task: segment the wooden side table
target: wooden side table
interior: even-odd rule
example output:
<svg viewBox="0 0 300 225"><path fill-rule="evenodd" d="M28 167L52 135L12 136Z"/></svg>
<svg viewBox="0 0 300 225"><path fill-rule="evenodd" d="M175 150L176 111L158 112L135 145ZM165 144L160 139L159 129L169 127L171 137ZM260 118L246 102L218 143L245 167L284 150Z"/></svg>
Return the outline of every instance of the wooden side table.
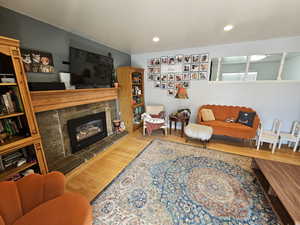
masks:
<svg viewBox="0 0 300 225"><path fill-rule="evenodd" d="M184 128L187 124L188 125L190 117L179 117L172 115L170 116L169 117L169 123L170 135L171 133L172 127L172 123L173 121L175 125L175 129L176 131L177 123L178 122L182 123L181 124L181 137L183 137L184 133Z"/></svg>

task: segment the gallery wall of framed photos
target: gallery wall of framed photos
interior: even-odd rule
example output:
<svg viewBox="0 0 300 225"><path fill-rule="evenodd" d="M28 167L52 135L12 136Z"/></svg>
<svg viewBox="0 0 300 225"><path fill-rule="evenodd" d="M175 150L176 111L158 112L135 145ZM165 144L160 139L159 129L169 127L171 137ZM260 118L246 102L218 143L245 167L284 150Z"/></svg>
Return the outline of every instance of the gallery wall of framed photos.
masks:
<svg viewBox="0 0 300 225"><path fill-rule="evenodd" d="M190 88L191 82L204 81L210 80L209 79L209 53L202 53L204 54L183 55L183 54L172 56L162 56L158 58L152 58L148 60L147 65L147 78L149 81L153 81L154 88L166 89L169 96L175 96L178 87L182 86L186 88Z"/></svg>

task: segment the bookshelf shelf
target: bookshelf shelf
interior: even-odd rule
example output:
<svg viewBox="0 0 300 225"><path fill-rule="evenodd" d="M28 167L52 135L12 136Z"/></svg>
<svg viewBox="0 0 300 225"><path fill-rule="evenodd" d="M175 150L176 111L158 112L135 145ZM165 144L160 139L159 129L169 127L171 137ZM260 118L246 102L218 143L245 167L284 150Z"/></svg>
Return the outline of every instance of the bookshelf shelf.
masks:
<svg viewBox="0 0 300 225"><path fill-rule="evenodd" d="M0 86L17 86L17 83L0 83Z"/></svg>
<svg viewBox="0 0 300 225"><path fill-rule="evenodd" d="M22 112L18 113L13 113L5 115L0 115L0 119L3 119L15 117L24 115L24 113Z"/></svg>
<svg viewBox="0 0 300 225"><path fill-rule="evenodd" d="M37 164L37 162L32 162L30 163L26 163L18 167L6 170L7 171L0 172L0 181L2 181L6 179L8 177L10 177L14 175L31 167Z"/></svg>

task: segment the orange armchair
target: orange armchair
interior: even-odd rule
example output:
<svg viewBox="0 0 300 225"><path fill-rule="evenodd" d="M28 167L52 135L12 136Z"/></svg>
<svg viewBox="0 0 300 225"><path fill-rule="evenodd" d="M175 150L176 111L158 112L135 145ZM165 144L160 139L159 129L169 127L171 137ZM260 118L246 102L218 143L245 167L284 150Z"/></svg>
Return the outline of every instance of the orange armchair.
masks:
<svg viewBox="0 0 300 225"><path fill-rule="evenodd" d="M25 177L15 182L11 181L0 182L0 225L80 225L92 225L92 216L91 207L88 201L80 195L75 193L65 193L65 180L64 175L58 172L53 172L46 175L33 174Z"/></svg>

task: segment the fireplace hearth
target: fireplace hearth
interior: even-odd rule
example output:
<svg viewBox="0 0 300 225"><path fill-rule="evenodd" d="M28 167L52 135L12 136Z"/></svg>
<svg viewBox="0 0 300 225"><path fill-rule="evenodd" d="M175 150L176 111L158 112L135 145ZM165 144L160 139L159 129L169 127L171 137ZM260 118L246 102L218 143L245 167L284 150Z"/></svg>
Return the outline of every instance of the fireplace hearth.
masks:
<svg viewBox="0 0 300 225"><path fill-rule="evenodd" d="M68 131L70 139L71 149L71 150L73 154L90 145L106 137L107 135L106 117L105 112L101 112L99 113L93 114L78 118L69 120L67 122Z"/></svg>

